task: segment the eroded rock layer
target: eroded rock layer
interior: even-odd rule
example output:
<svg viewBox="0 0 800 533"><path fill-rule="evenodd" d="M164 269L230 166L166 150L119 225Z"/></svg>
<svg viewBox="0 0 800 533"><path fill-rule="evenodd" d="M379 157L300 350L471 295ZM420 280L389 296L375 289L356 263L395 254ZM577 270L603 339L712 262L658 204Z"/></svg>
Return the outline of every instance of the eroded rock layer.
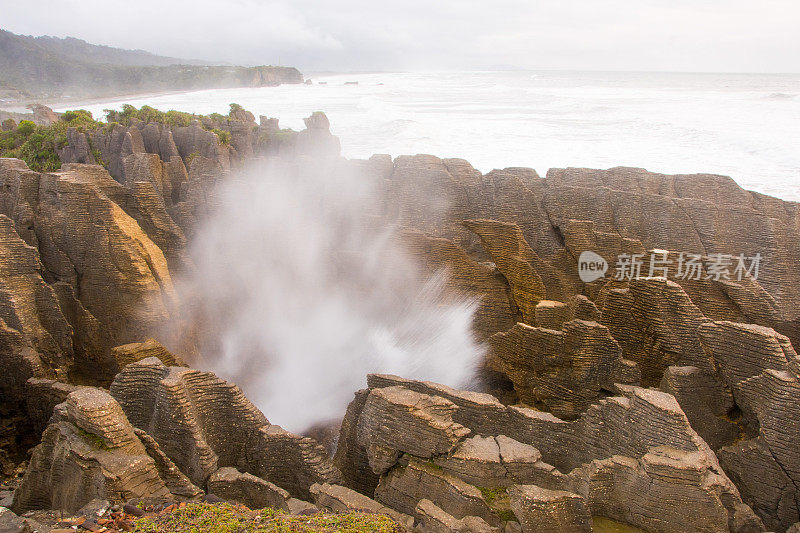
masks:
<svg viewBox="0 0 800 533"><path fill-rule="evenodd" d="M42 436L13 499L16 510L51 508L73 512L93 497L119 501L141 496L193 498L212 488L232 501L290 509L304 507L297 497L332 510L357 509L383 513L422 531L498 531L589 530L592 517L605 517L649 531L784 531L800 520L800 404L800 365L793 344L800 341L800 212L799 205L743 190L729 178L705 174L668 176L637 169L551 169L544 179L531 169L510 168L482 174L465 161L424 155L344 161L324 113L310 115L302 132L281 131L276 120L232 108L231 113L176 125L135 119L85 132L70 128L57 152L63 163L60 171L37 173L17 159L0 159L0 408L11 416L0 437ZM236 386L190 366L199 349L198 334L214 337L213 314L182 298L172 279L193 268L185 250L206 215L214 209L226 180L257 158L288 160L299 173L311 159L323 159L325 172L347 170L374 182L374 195L363 208L379 227L392 225L405 248L428 272L447 271L447 290L478 301L472 330L490 348L477 383L495 395L375 374L355 397L343 419L334 461L316 441L273 426ZM606 274L588 282L581 281L579 259L589 251L606 262ZM759 257L758 269L737 270L739 259ZM638 260L634 270L619 264L619 257ZM164 338L167 322L178 335Z"/></svg>

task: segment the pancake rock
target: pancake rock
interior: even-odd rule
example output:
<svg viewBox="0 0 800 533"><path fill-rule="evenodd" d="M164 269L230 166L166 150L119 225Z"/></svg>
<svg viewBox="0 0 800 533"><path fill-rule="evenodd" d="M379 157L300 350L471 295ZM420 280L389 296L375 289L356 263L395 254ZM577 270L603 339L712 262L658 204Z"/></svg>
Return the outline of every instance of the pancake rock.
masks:
<svg viewBox="0 0 800 533"><path fill-rule="evenodd" d="M343 486L324 483L311 485L310 491L314 498L314 503L318 508L335 512L345 512L354 511L386 515L405 527L409 530L413 529L414 519L410 516L398 512L391 508L387 507L372 499L351 489Z"/></svg>
<svg viewBox="0 0 800 533"><path fill-rule="evenodd" d="M268 507L288 511L289 507L287 502L291 498L288 492L271 483L251 474L243 473L232 467L223 467L212 474L208 481L208 492L227 500L237 502L253 509L260 509Z"/></svg>
<svg viewBox="0 0 800 533"><path fill-rule="evenodd" d="M741 408L750 439L722 448L718 453L721 464L738 485L745 499L763 519L767 527L782 530L798 521L800 455L795 444L800 432L800 367L798 357L787 338L770 329L753 325L723 322L705 324L700 331L702 344L718 365L719 373Z"/></svg>
<svg viewBox="0 0 800 533"><path fill-rule="evenodd" d="M147 453L117 402L107 393L99 389L85 388L71 393L65 402L58 406L56 415L43 434L42 441L35 449L22 483L15 493L13 507L19 513L32 509L58 509L73 513L94 498L123 502L136 497L169 495L169 491L159 475L154 461Z"/></svg>
<svg viewBox="0 0 800 533"><path fill-rule="evenodd" d="M548 490L534 485L522 485L513 488L510 492L511 505L516 516L520 517L523 531L550 532L555 533L565 531L592 532L591 517L585 501L582 497L568 492Z"/></svg>
<svg viewBox="0 0 800 533"><path fill-rule="evenodd" d="M419 523L415 531L422 533L447 533L451 532L468 533L499 533L499 528L490 526L486 521L478 517L470 516L461 519L457 519L447 513L434 504L430 500L424 499L420 501L415 510L415 517Z"/></svg>
<svg viewBox="0 0 800 533"><path fill-rule="evenodd" d="M758 531L764 526L740 497L738 490L721 469L713 452L694 430L672 395L658 391L620 385L621 395L598 400L574 421L565 421L544 413L521 407L506 406L487 394L455 390L444 386L383 375L368 376L369 391L358 392L358 402L382 389L398 396L401 388L413 393L419 407L447 405L448 420L470 430L453 448L432 458L412 454L410 445L395 444L394 449L402 453L395 464L383 473L374 491L375 500L410 515L424 498L457 520L473 515L496 527L507 520L526 522L522 515L530 511L530 524L537 519L534 504L526 508L525 498L512 499L526 485L573 494L553 501L563 501L565 511L544 520L572 520L586 528L588 515L600 515L652 531ZM354 462L370 462L369 453L357 453L362 444L351 432L340 435L341 454L336 459L343 472L356 472L366 467ZM352 408L347 417L374 418L363 422L371 427L392 427L393 408L365 410L362 403ZM675 513L660 508L669 500ZM433 417L437 407L432 407L428 416ZM400 433L395 442L403 442Z"/></svg>
<svg viewBox="0 0 800 533"><path fill-rule="evenodd" d="M133 425L146 432L158 443L160 448L193 483L203 486L211 475L223 466L235 467L276 484L296 497L308 500L310 486L316 482L339 482L340 475L321 446L310 439L294 435L270 424L264 415L244 396L239 388L218 378L214 374L181 367L167 367L157 358L151 357L128 365L118 374L111 386L110 393L119 403Z"/></svg>
<svg viewBox="0 0 800 533"><path fill-rule="evenodd" d="M506 333L498 333L489 340L492 348L489 358L489 367L506 375L510 378L522 402L533 406L543 404L558 417L575 418L604 392L611 393L617 390L616 383L633 384L639 381L639 370L633 363L622 358L619 346L605 326L592 322L574 320L564 324L562 331L533 327L519 323Z"/></svg>

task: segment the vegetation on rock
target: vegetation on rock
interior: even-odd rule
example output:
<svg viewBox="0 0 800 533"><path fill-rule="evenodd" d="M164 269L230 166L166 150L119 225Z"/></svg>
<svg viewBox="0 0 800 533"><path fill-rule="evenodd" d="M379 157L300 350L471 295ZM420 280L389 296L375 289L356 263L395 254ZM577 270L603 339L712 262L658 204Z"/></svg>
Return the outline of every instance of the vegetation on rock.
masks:
<svg viewBox="0 0 800 533"><path fill-rule="evenodd" d="M162 111L146 105L138 109L134 105L124 104L121 111L105 109L106 119L109 124L116 123L129 127L133 121L140 121L146 123L156 123L173 127L187 127L195 120L199 121L203 128L216 134L223 145L229 145L231 140L230 132L219 127L227 121L227 117L216 113L207 116L173 110ZM237 104L231 104L232 109Z"/></svg>
<svg viewBox="0 0 800 533"><path fill-rule="evenodd" d="M59 170L62 163L58 152L67 146L67 128L73 128L84 133L114 124L129 126L136 120L146 123L152 122L172 127L188 127L194 120L198 120L203 128L215 134L222 145L231 145L231 132L221 127L228 122L228 117L219 114L199 115L174 110L162 111L146 105L138 109L130 104L124 104L121 111L105 109L107 124L96 121L89 111L81 109L65 111L55 123L46 126L38 125L31 121L23 120L15 128L5 131L0 131L0 157L19 158L26 162L30 169L39 172L47 172ZM108 166L101 156L100 151L91 146L91 137L87 137L93 156L104 167ZM232 112L235 106L242 107L231 103Z"/></svg>
<svg viewBox="0 0 800 533"><path fill-rule="evenodd" d="M82 132L93 131L103 125L94 120L90 112L82 110L66 111L59 120L48 126L39 126L30 121L22 121L15 129L0 132L0 157L12 157L24 160L31 169L38 172L54 171L61 167L61 161L57 153L67 145L67 128L74 128Z"/></svg>
<svg viewBox="0 0 800 533"><path fill-rule="evenodd" d="M326 533L330 532L355 533L369 532L380 533L399 533L402 529L399 524L382 515L353 512L339 514L321 513L310 515L291 515L269 508L258 511L252 511L244 507L223 503L219 504L193 503L165 515L141 518L135 522L134 531L141 533L192 533L196 532L221 533L303 532Z"/></svg>

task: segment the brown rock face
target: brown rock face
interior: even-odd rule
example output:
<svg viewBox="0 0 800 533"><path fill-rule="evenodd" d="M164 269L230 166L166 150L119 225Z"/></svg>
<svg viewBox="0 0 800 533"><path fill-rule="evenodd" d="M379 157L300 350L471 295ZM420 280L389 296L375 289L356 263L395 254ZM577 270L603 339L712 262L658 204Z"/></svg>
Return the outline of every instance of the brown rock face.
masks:
<svg viewBox="0 0 800 533"><path fill-rule="evenodd" d="M513 488L510 492L511 505L515 514L520 520L524 531L537 532L550 532L555 533L564 531L587 532L592 531L590 514L584 499L576 494L563 491L554 491L531 485L521 485Z"/></svg>
<svg viewBox="0 0 800 533"><path fill-rule="evenodd" d="M410 445L382 475L373 495L378 502L405 513L414 512L426 500L457 521L473 515L496 527L512 513L522 522L523 530L538 531L540 527L553 527L557 530L590 528L589 515L599 515L652 531L757 531L764 527L719 466L715 455L690 425L673 396L660 391L620 385L622 395L599 400L571 423L532 409L504 406L489 395L455 390L439 385L382 375L368 377L369 391L358 393L357 403L381 390L400 395L399 388L414 393L414 406L429 411L426 418L434 418L439 405L447 405L448 419L471 431L449 451L428 459L409 452ZM393 409L367 410L363 408L350 411L360 427L396 428ZM353 437L339 438L348 451L337 458L344 472L358 472L371 459L368 453L355 453ZM404 429L392 429L400 443ZM665 501L673 502L668 511L662 508ZM450 523L446 517L441 517L433 521Z"/></svg>
<svg viewBox="0 0 800 533"><path fill-rule="evenodd" d="M167 318L175 296L169 271L163 253L142 230L138 223L110 198L119 196L119 186L100 167L84 166L69 167L61 172L49 174L34 173L10 160L1 160L0 177L8 185L3 202L5 214L25 226L25 241L38 247L43 279L51 283L63 282L71 287L73 296L80 296L67 316L75 321L73 327L84 335L82 346L96 344L110 346L139 339L148 331L152 331ZM70 300L69 291L63 291L62 299ZM103 358L98 354L90 354L95 358Z"/></svg>
<svg viewBox="0 0 800 533"><path fill-rule="evenodd" d="M667 176L636 169L552 169L544 180L530 169L511 168L482 174L465 161L424 155L345 162L324 114L309 116L304 133L280 131L276 122L255 123L253 115L235 108L229 116L177 127L135 121L85 134L69 129L60 172L35 173L19 161L0 158L0 407L28 411L33 432L44 431L16 499L17 510L50 507L73 511L87 499L163 495L197 496L206 485L239 501L290 506L286 493L331 508L369 508L417 516L422 531L492 531L514 516L526 530L586 529L589 515L601 515L651 531L724 531L785 530L799 520L800 363L791 342L800 342L800 207L741 189L729 178L707 175ZM518 401L546 412L502 403L491 395L373 374L344 417L334 465L315 442L274 427L232 384L190 368L149 337L169 319L179 319L172 275L193 268L186 259L187 240L218 201L216 187L251 157L295 157L299 168L319 156L375 180L378 193L366 210L381 225L395 224L406 246L430 272L447 270L449 290L477 301L474 335L491 346L484 382L508 404ZM715 253L762 257L759 277L679 279L650 276L651 253L663 252L674 267L682 253L697 254L707 270ZM610 264L605 277L584 284L578 275L578 259L584 251L594 251ZM612 280L617 255L643 254L642 278ZM110 395L86 385L112 383ZM39 109L40 123L58 119ZM228 132L225 143L210 128Z"/></svg>
<svg viewBox="0 0 800 533"><path fill-rule="evenodd" d="M181 359L170 352L160 343L156 340L152 338L140 343L132 343L116 347L111 350L111 356L117 364L116 374L128 365L151 357L155 357L167 366L179 366L184 367L188 366Z"/></svg>
<svg viewBox="0 0 800 533"><path fill-rule="evenodd" d="M612 291L606 299L601 322L608 326L610 332L620 343L625 357L634 361L641 367L644 384L655 384L660 381L666 368L671 365L692 365L707 371L711 369L711 363L705 355L700 344L698 333L699 325L709 321L678 284L663 278L643 278L630 281L628 289Z"/></svg>
<svg viewBox="0 0 800 533"><path fill-rule="evenodd" d="M290 498L289 493L274 484L247 473L243 473L232 467L223 467L216 471L208 480L208 492L227 500L237 502L253 509L262 509L267 507L289 511L288 502Z"/></svg>
<svg viewBox="0 0 800 533"><path fill-rule="evenodd" d="M510 284L513 300L522 317L522 321L532 325L536 324L536 305L546 297L546 287L537 271L545 270L544 264L526 243L518 226L510 224L487 220L470 220L465 223L466 227L478 235L484 247L488 252L498 269Z"/></svg>
<svg viewBox="0 0 800 533"><path fill-rule="evenodd" d="M6 216L0 214L0 345L2 349L0 387L4 397L18 401L22 399L26 380L31 377L45 377L66 379L74 364L74 355L72 341L72 329L60 309L57 294L42 278L42 266L36 249L26 244L15 231L14 223Z"/></svg>
<svg viewBox="0 0 800 533"><path fill-rule="evenodd" d="M19 513L32 509L58 509L73 513L94 498L120 502L137 497L154 496L167 496L169 492L156 467L116 401L107 393L98 389L86 388L71 393L65 402L58 406L57 416L44 432L41 443L36 447L22 482L14 497L14 509Z"/></svg>
<svg viewBox="0 0 800 533"><path fill-rule="evenodd" d="M422 499L415 509L415 515L419 523L417 527L421 533L447 533L451 532L470 533L498 533L500 529L489 525L486 521L478 517L472 516L466 517L462 519L457 519L447 513L427 499Z"/></svg>
<svg viewBox="0 0 800 533"><path fill-rule="evenodd" d="M724 322L712 322L701 327L700 336L704 347L717 363L719 374L743 413L743 421L753 438L735 443L720 449L718 453L721 465L737 484L744 498L763 519L766 527L782 530L797 522L800 517L797 503L799 496L797 487L800 480L800 455L793 441L800 430L798 425L800 382L798 358L788 339L770 329L753 325Z"/></svg>
<svg viewBox="0 0 800 533"><path fill-rule="evenodd" d="M565 324L562 331L537 328L519 323L507 333L499 333L491 338L490 368L509 376L522 401L530 405L544 405L557 416L572 418L576 417L601 396L601 391L612 392L617 390L615 383L635 384L639 381L638 370L635 365L622 359L619 346L609 333L606 327L594 322L575 320Z"/></svg>
<svg viewBox="0 0 800 533"><path fill-rule="evenodd" d="M333 465L322 447L310 439L294 435L270 424L264 415L244 396L239 388L218 378L214 374L181 367L167 367L158 359L151 357L128 365L116 376L110 390L134 426L147 432L158 444L160 448L193 483L202 486L212 474L222 467L231 466L272 482L299 498L308 499L308 489L314 482L338 482L341 474Z"/></svg>
<svg viewBox="0 0 800 533"><path fill-rule="evenodd" d="M410 458L407 464L396 467L383 477L375 492L375 497L377 501L406 514L413 514L419 502L423 499L429 499L446 512L456 518L463 518L467 516L476 516L495 524L499 524L499 519L494 515L479 489L418 459Z"/></svg>
<svg viewBox="0 0 800 533"><path fill-rule="evenodd" d="M373 471L377 474L382 474L392 467L403 452L425 458L429 458L449 452L464 437L469 434L469 430L451 420L455 405L443 398L423 395L401 387L388 387L371 391L362 410L357 429L358 444L366 449Z"/></svg>
<svg viewBox="0 0 800 533"><path fill-rule="evenodd" d="M332 484L316 484L311 487L310 491L314 498L314 503L318 508L335 512L343 512L354 511L386 515L405 527L409 530L413 529L414 520L411 516L405 515L383 505L376 501L346 487Z"/></svg>

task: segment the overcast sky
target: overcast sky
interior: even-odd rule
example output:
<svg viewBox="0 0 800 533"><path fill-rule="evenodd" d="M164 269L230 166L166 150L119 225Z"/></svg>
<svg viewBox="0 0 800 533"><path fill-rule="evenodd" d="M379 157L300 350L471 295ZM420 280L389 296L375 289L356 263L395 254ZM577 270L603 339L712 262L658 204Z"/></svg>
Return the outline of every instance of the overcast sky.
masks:
<svg viewBox="0 0 800 533"><path fill-rule="evenodd" d="M93 43L141 49L165 55L236 63L293 65L305 70L477 69L504 66L538 69L644 70L755 72L800 72L800 2L796 0L345 0L327 2L307 0L0 0L0 27L16 33L78 37Z"/></svg>

